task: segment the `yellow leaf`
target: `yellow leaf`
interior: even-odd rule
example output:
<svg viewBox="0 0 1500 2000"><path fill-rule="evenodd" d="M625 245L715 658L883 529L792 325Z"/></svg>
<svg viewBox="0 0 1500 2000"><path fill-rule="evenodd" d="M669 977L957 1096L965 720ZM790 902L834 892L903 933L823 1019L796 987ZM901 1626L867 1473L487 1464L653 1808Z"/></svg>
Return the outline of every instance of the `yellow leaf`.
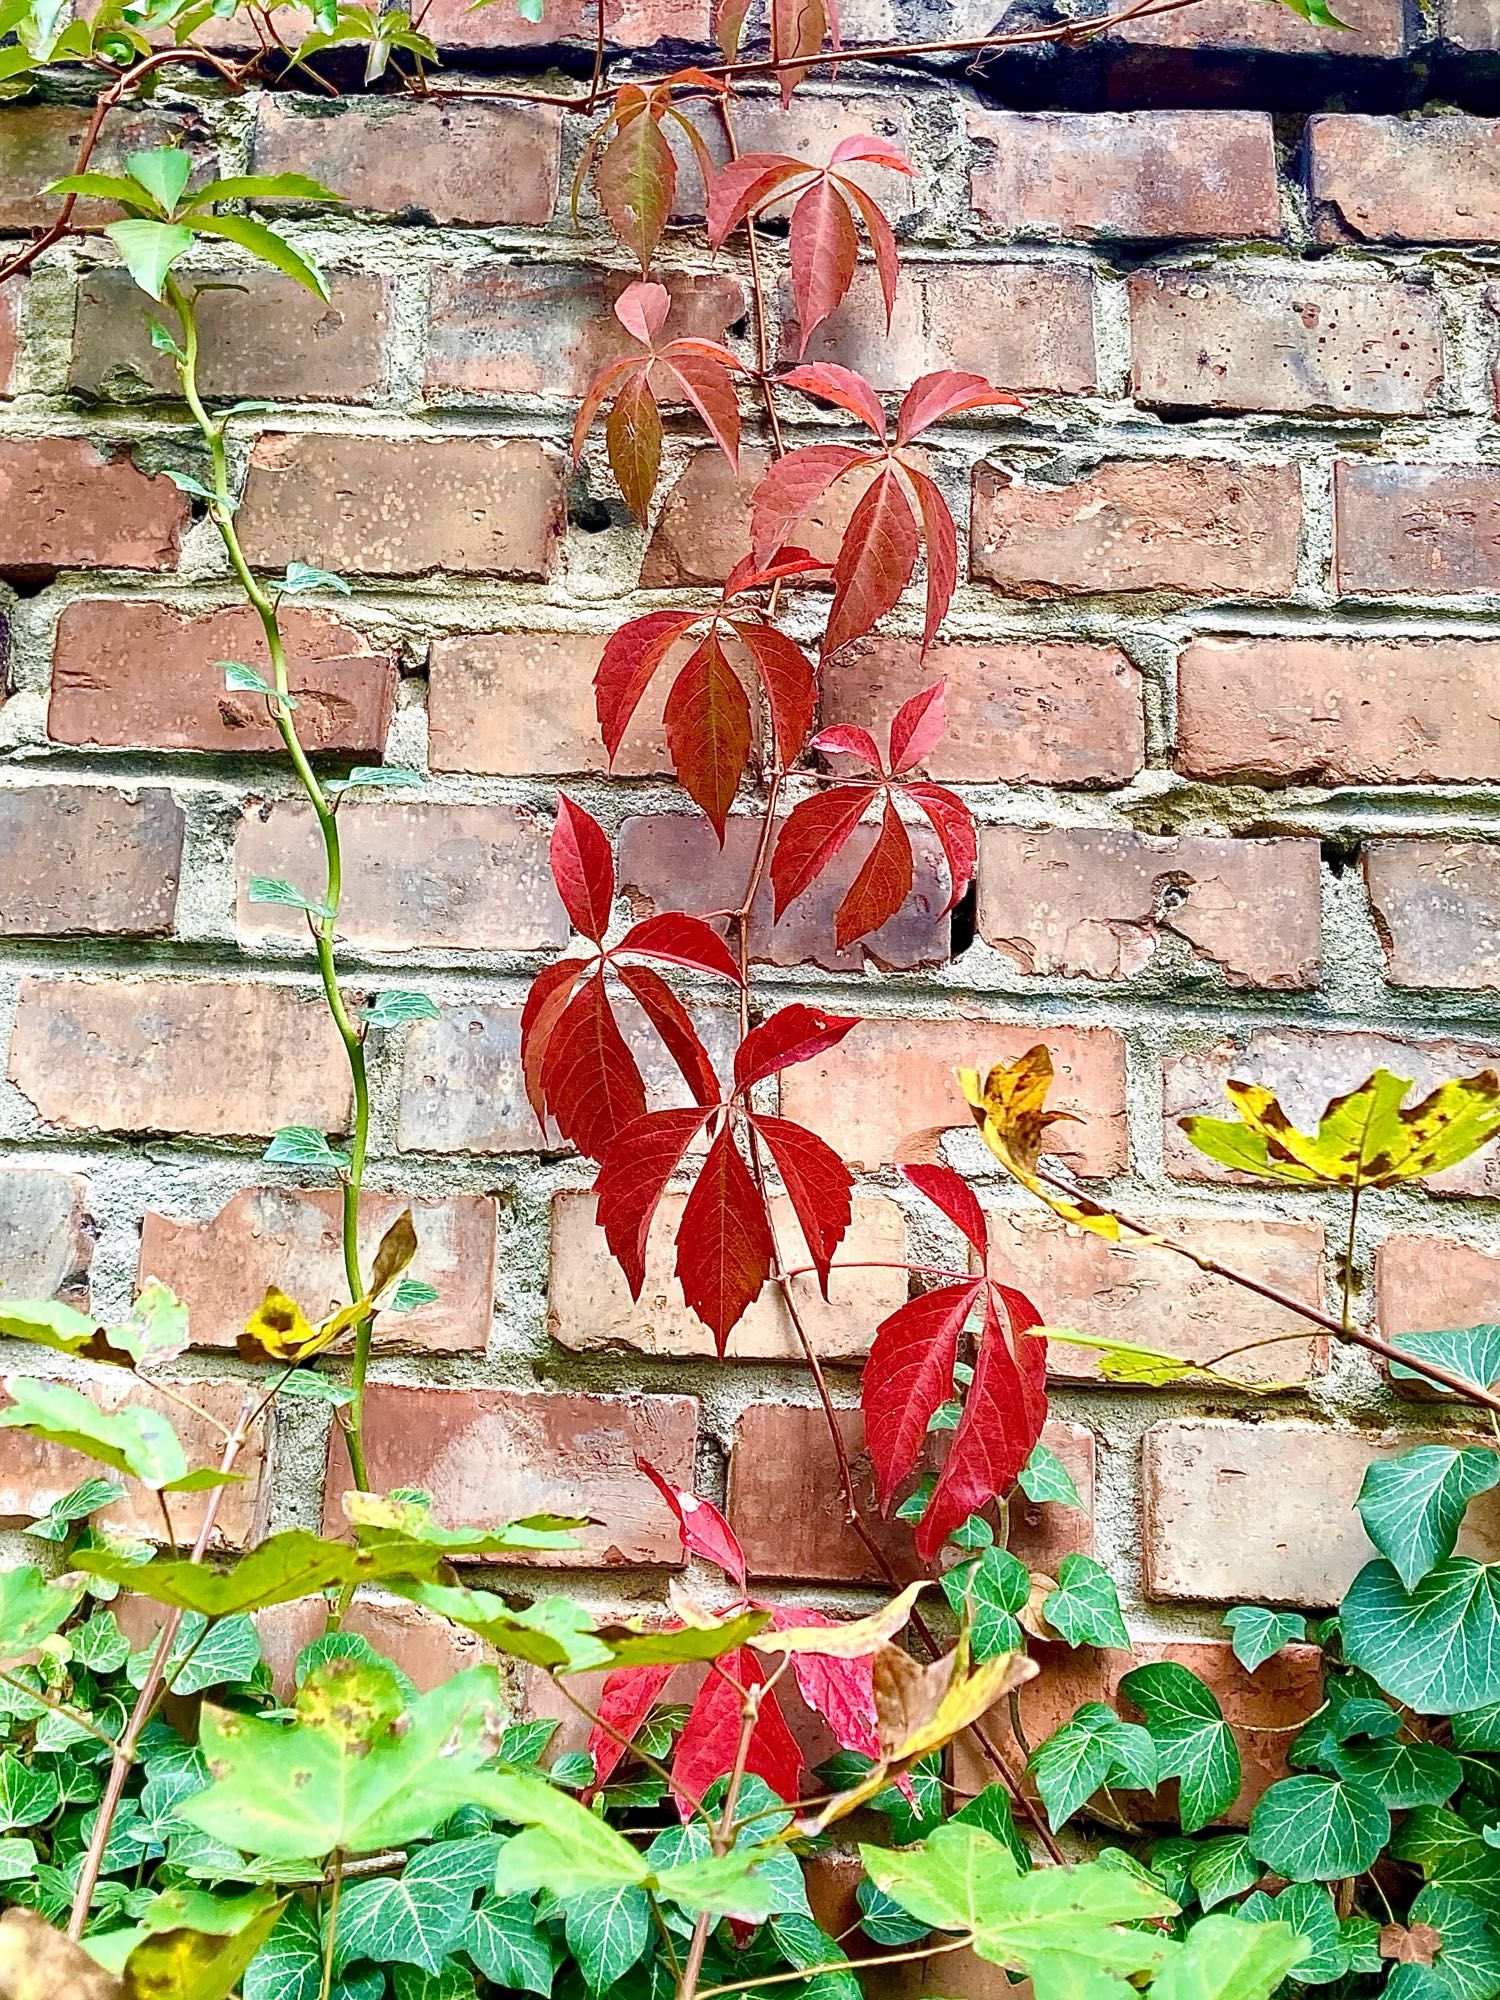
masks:
<svg viewBox="0 0 1500 2000"><path fill-rule="evenodd" d="M878 1611L860 1619L825 1627L791 1628L762 1634L752 1642L758 1651L813 1654L828 1657L855 1658L870 1654L890 1641L906 1624L926 1580L920 1578Z"/></svg>
<svg viewBox="0 0 1500 2000"><path fill-rule="evenodd" d="M1118 1240L1121 1228L1113 1217L1082 1196L1071 1197L1054 1192L1039 1178L1038 1165L1047 1128L1056 1122L1081 1122L1071 1113L1045 1110L1045 1100L1054 1077L1050 1054L1044 1045L1035 1045L1010 1066L993 1066L981 1083L978 1071L959 1069L958 1081L986 1145L1009 1173L1064 1220L1111 1240Z"/></svg>
<svg viewBox="0 0 1500 2000"><path fill-rule="evenodd" d="M273 1285L268 1287L262 1302L246 1324L245 1333L276 1360L298 1359L308 1343L316 1339L315 1331L293 1299Z"/></svg>

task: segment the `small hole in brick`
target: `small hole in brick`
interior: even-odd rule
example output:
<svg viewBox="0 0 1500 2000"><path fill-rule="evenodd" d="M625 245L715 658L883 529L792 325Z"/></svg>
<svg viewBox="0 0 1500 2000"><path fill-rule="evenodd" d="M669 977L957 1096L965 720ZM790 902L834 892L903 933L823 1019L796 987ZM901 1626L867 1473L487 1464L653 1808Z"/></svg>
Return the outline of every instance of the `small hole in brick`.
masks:
<svg viewBox="0 0 1500 2000"><path fill-rule="evenodd" d="M977 883L971 882L950 915L950 957L957 958L973 945L976 937Z"/></svg>
<svg viewBox="0 0 1500 2000"><path fill-rule="evenodd" d="M1320 849L1323 861L1335 877L1340 877L1349 869L1357 864L1360 858L1361 844L1358 838L1352 835L1324 837L1320 842Z"/></svg>
<svg viewBox="0 0 1500 2000"><path fill-rule="evenodd" d="M570 525L586 533L606 532L613 524L614 516L609 505L591 494L582 482L578 480L570 490L568 502L568 520Z"/></svg>

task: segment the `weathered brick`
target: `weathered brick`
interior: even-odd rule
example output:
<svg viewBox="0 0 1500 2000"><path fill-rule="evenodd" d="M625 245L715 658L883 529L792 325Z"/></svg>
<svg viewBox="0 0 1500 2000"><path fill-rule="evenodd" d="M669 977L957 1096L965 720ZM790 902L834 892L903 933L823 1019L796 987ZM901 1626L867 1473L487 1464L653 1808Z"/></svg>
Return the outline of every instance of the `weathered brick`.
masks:
<svg viewBox="0 0 1500 2000"><path fill-rule="evenodd" d="M497 5L475 10L468 0L438 0L423 14L423 31L443 49L486 51L551 45L562 39L594 43L598 11L593 0L564 0L537 22L527 20L515 9ZM704 43L712 40L706 0L606 0L605 23L608 42L622 48L648 48L666 40Z"/></svg>
<svg viewBox="0 0 1500 2000"><path fill-rule="evenodd" d="M614 316L613 305L632 277L596 267L513 263L439 268L434 272L424 381L427 394L581 396L602 367L639 349ZM668 273L662 277L674 300L663 338L692 337L722 342L747 309L743 286L732 276Z"/></svg>
<svg viewBox="0 0 1500 2000"><path fill-rule="evenodd" d="M665 493L643 557L639 581L643 589L722 583L736 563L750 551L750 513L752 496L769 465L768 454L753 448L740 451L737 472L717 449L698 451ZM796 529L797 544L830 565L836 558L840 541L862 491L860 481L853 477L839 481Z"/></svg>
<svg viewBox="0 0 1500 2000"><path fill-rule="evenodd" d="M1320 856L1315 840L1233 839L1194 835L1160 838L1110 829L994 827L981 830L978 922L980 933L1028 974L1109 979L1131 978L1148 967L1167 936L1184 940L1197 956L1219 967L1228 985L1298 990L1318 983L1321 944Z"/></svg>
<svg viewBox="0 0 1500 2000"><path fill-rule="evenodd" d="M829 1053L785 1071L780 1085L783 1114L817 1129L850 1164L870 1169L911 1154L910 1148L947 1129L972 1125L953 1073L960 1067L988 1068L1013 1061L1041 1041L1048 1047L1056 1072L1050 1107L1071 1112L1083 1122L1053 1127L1056 1155L1077 1172L1092 1177L1119 1173L1126 1164L1123 1042L1115 1030L1096 1027L1046 1027L970 1019L925 1021L885 1017L865 1020Z"/></svg>
<svg viewBox="0 0 1500 2000"><path fill-rule="evenodd" d="M1500 9L1494 0L1440 0L1438 14L1443 38L1461 49L1487 51L1500 49Z"/></svg>
<svg viewBox="0 0 1500 2000"><path fill-rule="evenodd" d="M815 330L803 357L808 361L832 361L857 370L882 393L901 393L922 374L941 369L970 370L1009 390L1082 394L1093 390L1097 380L1092 311L1092 276L1084 266L1059 262L923 263L905 262L889 335L883 298L873 266L861 266L845 302ZM790 292L784 288L778 298L783 362L798 359L799 338Z"/></svg>
<svg viewBox="0 0 1500 2000"><path fill-rule="evenodd" d="M271 678L260 621L248 605L193 616L149 600L80 599L64 605L57 628L47 730L54 741L72 744L249 753L282 750L263 697L225 689L223 661L235 658ZM296 699L298 733L311 752L377 759L382 755L398 683L395 653L327 612L283 605L280 620L289 655L289 684Z"/></svg>
<svg viewBox="0 0 1500 2000"><path fill-rule="evenodd" d="M12 394L15 388L16 366L19 352L18 323L22 287L14 281L0 292L0 398Z"/></svg>
<svg viewBox="0 0 1500 2000"><path fill-rule="evenodd" d="M165 477L150 478L125 456L78 437L0 439L0 572L27 579L78 566L162 571L174 566L189 511L186 497Z"/></svg>
<svg viewBox="0 0 1500 2000"><path fill-rule="evenodd" d="M12 1297L59 1298L81 1308L87 1303L88 1277L95 1235L86 1182L74 1176L39 1168L11 1168L0 1171L0 1269L5 1275L5 1289Z"/></svg>
<svg viewBox="0 0 1500 2000"><path fill-rule="evenodd" d="M540 579L548 574L565 526L562 461L541 443L496 437L409 439L300 434L264 434L255 444L237 525L247 554L254 565L274 568L315 555L323 566L366 576L420 574L434 570Z"/></svg>
<svg viewBox="0 0 1500 2000"><path fill-rule="evenodd" d="M1444 1235L1403 1233L1386 1238L1378 1247L1375 1259L1375 1298L1380 1331L1390 1340L1405 1333L1439 1331L1500 1321L1500 1252ZM1401 1381L1398 1386L1402 1394L1433 1394L1414 1382Z"/></svg>
<svg viewBox="0 0 1500 2000"><path fill-rule="evenodd" d="M1267 1601L1319 1609L1336 1605L1359 1568L1374 1555L1354 1506L1368 1465L1426 1441L1406 1432L1377 1437L1301 1424L1250 1424L1210 1420L1170 1420L1154 1426L1143 1439L1143 1583L1150 1597L1218 1602ZM1461 1552L1492 1560L1500 1553L1500 1501L1484 1495L1472 1503L1460 1541Z"/></svg>
<svg viewBox="0 0 1500 2000"><path fill-rule="evenodd" d="M867 957L888 970L945 964L950 956L951 926L944 912L951 896L940 847L929 829L913 824L914 888L896 916L860 942L840 950L834 940L834 913L876 842L875 822L857 829L823 874L774 921L770 877L763 875L751 920L752 957L784 967L810 963L832 971L859 971ZM743 898L759 837L761 821L748 815L729 819L722 848L705 818L697 814L656 814L631 817L621 830L618 859L620 885L638 916L669 908L699 916L737 906Z"/></svg>
<svg viewBox="0 0 1500 2000"><path fill-rule="evenodd" d="M267 93L258 104L254 142L254 172L270 174L292 171L313 175L359 210L440 224L544 226L551 217L559 191L560 113L553 107L475 98L401 97L356 101Z"/></svg>
<svg viewBox="0 0 1500 2000"><path fill-rule="evenodd" d="M1295 465L1248 465L1193 459L1112 461L1063 485L1022 484L1003 469L983 462L974 468L970 546L972 574L1014 597L1048 597L1070 592L1177 591L1192 595L1278 596L1295 585L1301 511L1299 478Z"/></svg>
<svg viewBox="0 0 1500 2000"><path fill-rule="evenodd" d="M1442 385L1443 323L1435 295L1414 285L1345 282L1314 277L1187 269L1137 273L1130 281L1133 396L1144 404L1169 409L1396 415L1422 415Z"/></svg>
<svg viewBox="0 0 1500 2000"><path fill-rule="evenodd" d="M944 680L948 730L922 766L935 780L1070 786L1123 785L1139 771L1145 754L1141 678L1138 670L1117 647L1038 640L959 640L937 644L923 659L911 641L873 638L841 650L822 670L822 724L883 722L910 696L939 677Z"/></svg>
<svg viewBox="0 0 1500 2000"><path fill-rule="evenodd" d="M1374 920L1384 949L1388 979L1400 986L1476 990L1500 988L1500 848L1487 842L1392 838L1373 841L1364 848L1364 866Z"/></svg>
<svg viewBox="0 0 1500 2000"><path fill-rule="evenodd" d="M153 787L127 792L92 786L42 784L0 793L0 848L7 856L5 880L0 887L0 936L159 935L172 930L182 854L184 815L170 792Z"/></svg>
<svg viewBox="0 0 1500 2000"><path fill-rule="evenodd" d="M270 1284L294 1297L314 1322L349 1299L342 1254L341 1197L337 1191L253 1186L234 1195L216 1214L202 1219L180 1219L149 1209L142 1220L139 1279L160 1278L188 1305L194 1347L231 1349ZM492 1316L496 1229L495 1205L489 1197L454 1195L429 1200L367 1190L361 1201L361 1266L368 1271L383 1231L409 1206L416 1225L419 1249L408 1274L437 1288L438 1300L401 1315L383 1315L376 1324L375 1349L437 1354L483 1352Z"/></svg>
<svg viewBox="0 0 1500 2000"><path fill-rule="evenodd" d="M266 270L238 268L218 275L233 287L203 291L198 310L201 343L198 378L205 397L353 403L369 402L384 390L387 374L386 345L394 280L360 272L326 271L331 298L322 301L293 279ZM125 270L111 267L89 272L80 288L68 385L72 390L111 401L181 397L177 374L170 357L151 347L139 290Z"/></svg>
<svg viewBox="0 0 1500 2000"><path fill-rule="evenodd" d="M1500 535L1494 527L1500 503L1500 466L1462 466L1340 461L1335 468L1335 569L1338 590L1348 593L1379 594L1406 592L1441 595L1500 590Z"/></svg>
<svg viewBox="0 0 1500 2000"><path fill-rule="evenodd" d="M495 1652L478 1637L437 1614L397 1599L359 1591L341 1620L340 1629L363 1638L407 1674L421 1693L430 1691L468 1668L494 1662ZM294 1673L300 1652L327 1631L329 1607L320 1597L275 1607L254 1616L263 1658L271 1674L273 1687L279 1699L289 1700L295 1689Z"/></svg>
<svg viewBox="0 0 1500 2000"><path fill-rule="evenodd" d="M22 983L7 1073L44 1121L70 1131L174 1132L206 1136L266 1136L292 1122L342 1130L349 1116L350 1088L343 1051L318 995L287 987L229 981L115 977L108 980L30 976Z"/></svg>
<svg viewBox="0 0 1500 2000"><path fill-rule="evenodd" d="M1319 238L1326 243L1348 240L1435 243L1494 243L1500 234L1500 121L1452 114L1405 117L1321 113L1310 118L1307 130L1307 174Z"/></svg>
<svg viewBox="0 0 1500 2000"><path fill-rule="evenodd" d="M730 1456L727 1511L753 1576L831 1582L881 1581L881 1569L853 1529L846 1525L839 1471L822 1408L762 1402L745 1408L734 1427ZM1070 1551L1093 1549L1094 1437L1084 1426L1054 1420L1047 1425L1043 1439L1065 1462L1083 1501L1081 1510L1056 1504L1039 1506L1018 1495L1011 1508L1009 1546L1027 1563L1046 1569ZM880 1518L859 1410L838 1412L842 1440L850 1459L856 1495L867 1530L902 1578L917 1574L910 1524Z"/></svg>
<svg viewBox="0 0 1500 2000"><path fill-rule="evenodd" d="M445 1523L490 1528L538 1512L591 1516L593 1524L578 1531L577 1548L503 1560L534 1561L544 1567L611 1567L633 1564L677 1565L682 1561L677 1521L650 1481L634 1465L639 1454L675 1484L693 1486L698 1403L687 1396L608 1395L371 1383L366 1398L366 1452L372 1491L415 1486L432 1493L435 1516ZM331 1440L324 1532L339 1533L345 1524L339 1498L348 1486L347 1454L340 1431Z"/></svg>
<svg viewBox="0 0 1500 2000"><path fill-rule="evenodd" d="M924 149L917 135L915 98L887 90L826 95L800 91L785 111L774 97L748 97L736 104L734 122L740 153L777 152L819 168L828 163L837 144L846 138L870 134L897 148L919 171L916 179L868 162L849 163L844 170L876 198L894 225L916 214L924 201ZM679 221L699 220L704 213L703 182L687 136L668 128L668 137L678 161L677 196L672 216ZM728 162L728 150L722 123L712 105L687 101L682 108L698 129L718 170ZM782 202L765 211L773 219L787 215L790 205ZM929 115L938 108L928 100Z"/></svg>
<svg viewBox="0 0 1500 2000"><path fill-rule="evenodd" d="M984 224L1003 235L1091 240L1196 240L1277 235L1281 227L1271 120L1263 112L1218 110L1151 110L1132 112L1028 112L970 109L966 121L979 158L971 177L971 203Z"/></svg>
<svg viewBox="0 0 1500 2000"><path fill-rule="evenodd" d="M1222 1084L1232 1076L1269 1086L1301 1129L1313 1129L1328 1099L1359 1086L1377 1067L1414 1080L1417 1098L1449 1079L1500 1066L1500 1047L1448 1039L1403 1039L1394 1034L1259 1027L1204 1048L1170 1058L1165 1065L1165 1158L1169 1173L1185 1179L1225 1182L1237 1178L1192 1147L1176 1125L1179 1117L1191 1114L1230 1115ZM1489 1148L1423 1184L1444 1193L1500 1194L1500 1156Z"/></svg>
<svg viewBox="0 0 1500 2000"><path fill-rule="evenodd" d="M1303 1381L1326 1366L1326 1342L1295 1315L1206 1272L1178 1253L1125 1239L1118 1244L1072 1229L1042 1211L989 1213L990 1269L995 1276L1032 1297L1049 1325L1073 1328L1092 1337L1143 1343L1202 1365L1242 1344L1275 1335L1278 1343L1226 1359L1216 1372L1251 1385ZM1323 1230L1317 1225L1255 1218L1154 1217L1151 1225L1204 1253L1318 1307L1323 1301ZM1057 1380L1091 1384L1104 1380L1092 1351L1055 1340L1049 1344L1049 1372Z"/></svg>
<svg viewBox="0 0 1500 2000"><path fill-rule="evenodd" d="M1201 0L1201 4L1177 11L1124 18L1111 33L1111 38L1134 48L1203 51L1206 56L1244 50L1294 56L1319 53L1345 57L1390 57L1402 55L1406 42L1402 0L1346 0L1338 28L1320 26L1284 7L1267 8L1257 0Z"/></svg>
<svg viewBox="0 0 1500 2000"><path fill-rule="evenodd" d="M54 220L62 201L41 192L55 180L73 172L91 112L88 104L9 103L0 109L0 231L17 233L38 229ZM109 116L90 164L94 169L119 175L127 153L186 142L196 159L205 159L202 127L195 118L184 121L180 112L135 105L118 109ZM113 204L86 198L74 208L75 222L93 225L119 217L121 210Z"/></svg>
<svg viewBox="0 0 1500 2000"><path fill-rule="evenodd" d="M377 949L534 950L566 944L570 930L547 863L548 830L528 808L502 805L464 805L400 798L350 800L339 812L346 883L337 928L351 943ZM316 899L324 882L321 840L310 810L293 800L271 804L251 802L242 816L235 843L238 927L247 935L282 934L305 938L306 920L300 911L250 900L250 882L257 876L287 879Z"/></svg>
<svg viewBox="0 0 1500 2000"><path fill-rule="evenodd" d="M645 1284L640 1301L635 1303L596 1223L593 1194L568 1192L553 1198L549 1292L549 1329L560 1345L578 1353L602 1351L664 1357L713 1357L713 1335L689 1309L673 1271L675 1241L686 1196L666 1195L648 1237ZM906 1254L905 1223L898 1206L877 1196L858 1196L852 1223L835 1261L851 1265L831 1278L829 1302L822 1299L815 1276L803 1275L790 1280L802 1320L818 1356L826 1362L857 1362L867 1353L875 1325L907 1299L906 1270L857 1267L865 1259L877 1266L902 1263ZM776 1288L768 1285L730 1335L726 1358L732 1361L803 1361L803 1350ZM771 1204L778 1240L788 1270L804 1269L810 1258L789 1202L778 1196Z"/></svg>
<svg viewBox="0 0 1500 2000"><path fill-rule="evenodd" d="M1338 639L1261 637L1194 640L1179 661L1177 767L1190 776L1208 779L1240 777L1268 783L1463 783L1500 777L1500 742L1475 719L1496 713L1500 694L1500 642L1457 638Z"/></svg>
<svg viewBox="0 0 1500 2000"><path fill-rule="evenodd" d="M660 674L636 711L613 763L607 759L596 715L592 678L605 642L602 634L527 630L440 638L431 643L429 662L429 760L432 770L507 776L558 776L609 771L624 777L662 775L671 769L661 717L671 675Z"/></svg>
<svg viewBox="0 0 1500 2000"><path fill-rule="evenodd" d="M99 1468L82 1454L16 1430L0 1430L0 1521L10 1528L39 1516ZM225 1446L225 1434L157 1393L148 1382L117 1369L98 1369L82 1386L92 1401L108 1414L128 1405L146 1405L168 1418L181 1439L190 1467L218 1466ZM267 1422L261 1418L235 1465L245 1479L225 1489L216 1515L215 1545L240 1548L258 1539L268 1527ZM125 1498L98 1516L104 1523L124 1533L159 1542L165 1532L156 1497L130 1480ZM246 1405L247 1382L218 1379L174 1384L177 1391L222 1425L234 1426ZM180 1544L197 1534L209 1496L203 1494L172 1495L172 1520Z"/></svg>

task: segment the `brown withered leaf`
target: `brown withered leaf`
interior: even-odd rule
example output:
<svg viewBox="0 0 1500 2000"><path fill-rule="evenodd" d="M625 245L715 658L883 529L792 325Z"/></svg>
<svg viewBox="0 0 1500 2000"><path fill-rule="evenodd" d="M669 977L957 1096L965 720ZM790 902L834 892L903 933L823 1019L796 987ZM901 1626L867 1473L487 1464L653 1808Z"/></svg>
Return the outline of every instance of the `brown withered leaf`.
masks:
<svg viewBox="0 0 1500 2000"><path fill-rule="evenodd" d="M1059 1641L1060 1636L1046 1619L1042 1607L1046 1598L1057 1588L1056 1580L1040 1572L1033 1572L1027 1602L1017 1614L1018 1622L1034 1637L1043 1641Z"/></svg>
<svg viewBox="0 0 1500 2000"><path fill-rule="evenodd" d="M382 1237L376 1252L369 1294L371 1300L378 1300L409 1266L415 1257L418 1245L412 1210L406 1208L392 1223Z"/></svg>
<svg viewBox="0 0 1500 2000"><path fill-rule="evenodd" d="M1395 1922L1382 1927L1379 1933L1378 1946L1380 1957L1402 1963L1432 1966L1442 1942L1441 1933L1430 1925L1420 1922L1407 1927Z"/></svg>
<svg viewBox="0 0 1500 2000"><path fill-rule="evenodd" d="M77 1945L52 1928L38 1913L15 1907L0 1917L0 2000L121 2000L122 1982L102 1968Z"/></svg>

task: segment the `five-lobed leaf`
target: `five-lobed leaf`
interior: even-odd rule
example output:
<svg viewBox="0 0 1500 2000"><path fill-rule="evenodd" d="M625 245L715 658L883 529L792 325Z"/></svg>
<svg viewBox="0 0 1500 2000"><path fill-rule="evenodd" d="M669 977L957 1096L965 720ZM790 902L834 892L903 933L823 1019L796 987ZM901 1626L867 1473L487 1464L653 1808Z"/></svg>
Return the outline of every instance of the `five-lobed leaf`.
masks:
<svg viewBox="0 0 1500 2000"><path fill-rule="evenodd" d="M1367 1467L1357 1504L1367 1535L1398 1573L1407 1591L1413 1590L1439 1561L1451 1556L1469 1500L1500 1483L1500 1453L1489 1447L1459 1448L1423 1444L1392 1460L1376 1460Z"/></svg>
<svg viewBox="0 0 1500 2000"><path fill-rule="evenodd" d="M1239 1793L1242 1771L1238 1747L1214 1695L1196 1674L1172 1662L1156 1662L1131 1670L1121 1679L1120 1693L1141 1712L1157 1749L1160 1777L1179 1779L1180 1818L1184 1832L1195 1832L1222 1816Z"/></svg>

